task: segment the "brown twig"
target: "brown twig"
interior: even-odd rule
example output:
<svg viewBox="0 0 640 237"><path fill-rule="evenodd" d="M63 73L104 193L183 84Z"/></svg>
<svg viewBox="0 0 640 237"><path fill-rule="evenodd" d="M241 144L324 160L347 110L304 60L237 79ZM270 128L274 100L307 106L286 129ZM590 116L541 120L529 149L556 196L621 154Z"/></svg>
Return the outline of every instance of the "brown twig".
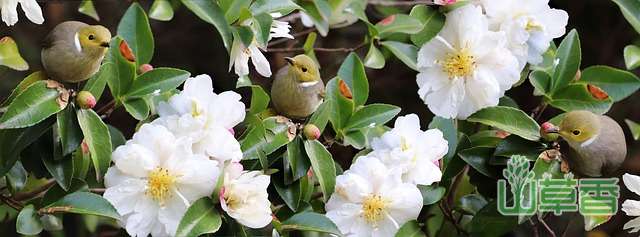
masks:
<svg viewBox="0 0 640 237"><path fill-rule="evenodd" d="M368 4L374 5L389 6L405 6L422 5L420 4L427 5L435 5L434 1L432 0L423 0L405 1L401 1L381 0L368 0Z"/></svg>
<svg viewBox="0 0 640 237"><path fill-rule="evenodd" d="M532 227L534 234L535 237L539 237L539 233L537 225L536 225L532 219L529 219L529 221Z"/></svg>
<svg viewBox="0 0 640 237"><path fill-rule="evenodd" d="M55 185L56 181L54 179L50 179L43 185L29 192L25 193L18 193L13 196L13 200L14 199L18 201L28 200L38 196L42 194Z"/></svg>
<svg viewBox="0 0 640 237"><path fill-rule="evenodd" d="M102 107L96 110L96 112L97 114L106 115L111 113L115 107L116 102L115 98L108 103Z"/></svg>
<svg viewBox="0 0 640 237"><path fill-rule="evenodd" d="M364 42L352 48L314 48L315 53L316 52L341 52L348 53L353 52L363 47L368 43ZM300 47L298 48L275 48L267 49L266 52L276 53L277 52L285 52L283 53L290 52L304 52L305 50L306 49Z"/></svg>
<svg viewBox="0 0 640 237"><path fill-rule="evenodd" d="M553 231L546 223L543 218L541 218L538 214L537 216L539 223L541 223L552 237L556 237L556 235Z"/></svg>
<svg viewBox="0 0 640 237"><path fill-rule="evenodd" d="M55 206L57 207L42 208L37 211L39 215L49 214L53 214L63 212L67 212L71 210L73 208L70 206Z"/></svg>
<svg viewBox="0 0 640 237"><path fill-rule="evenodd" d="M3 195L0 195L0 200L9 206L17 211L21 211L23 209L23 205L19 202L15 200L10 197L7 197Z"/></svg>
<svg viewBox="0 0 640 237"><path fill-rule="evenodd" d="M534 120L538 121L546 108L548 104L544 102L541 102L537 107L532 110L532 114L531 115L534 119Z"/></svg>

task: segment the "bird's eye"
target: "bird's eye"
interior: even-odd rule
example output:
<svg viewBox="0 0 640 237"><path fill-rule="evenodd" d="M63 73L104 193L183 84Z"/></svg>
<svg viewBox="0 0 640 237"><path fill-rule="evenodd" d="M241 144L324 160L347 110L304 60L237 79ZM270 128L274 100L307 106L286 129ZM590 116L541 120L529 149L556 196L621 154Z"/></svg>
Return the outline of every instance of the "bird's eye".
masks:
<svg viewBox="0 0 640 237"><path fill-rule="evenodd" d="M301 68L302 72L307 72L308 69L305 67L303 67Z"/></svg>
<svg viewBox="0 0 640 237"><path fill-rule="evenodd" d="M572 131L573 135L577 135L576 136L580 134L581 132L578 130L574 130Z"/></svg>
<svg viewBox="0 0 640 237"><path fill-rule="evenodd" d="M95 38L96 37L92 34L88 36L89 41L90 40L94 40Z"/></svg>

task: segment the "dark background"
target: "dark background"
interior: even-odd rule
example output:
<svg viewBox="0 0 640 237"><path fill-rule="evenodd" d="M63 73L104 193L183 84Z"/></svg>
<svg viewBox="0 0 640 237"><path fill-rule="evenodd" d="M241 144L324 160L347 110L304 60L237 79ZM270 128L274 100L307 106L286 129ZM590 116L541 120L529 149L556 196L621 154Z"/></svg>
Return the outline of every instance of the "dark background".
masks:
<svg viewBox="0 0 640 237"><path fill-rule="evenodd" d="M150 19L151 26L155 39L155 54L151 64L156 67L162 66L180 68L190 71L192 75L209 74L214 78L214 87L216 92L235 90L236 77L233 71L228 72L228 55L214 27L198 18L184 7L176 9L174 18L167 22ZM624 47L637 41L638 35L622 16L617 6L609 0L552 0L552 7L566 10L570 16L567 32L575 27L580 35L582 50L582 68L594 65L607 65L624 69L623 51ZM52 27L63 21L74 20L107 26L114 35L118 23L131 1L121 0L93 0L100 17L100 23L76 11L80 1L66 1L48 0L39 2L43 9L45 23L41 25L32 24L19 9L20 19L17 25L9 27L0 22L0 37L9 35L15 39L23 56L30 66L30 71L20 72L0 68L0 99L5 99L18 82L31 72L41 69L40 58L40 42ZM386 103L402 106L402 114L415 113L419 115L424 129L433 115L427 108L417 94L416 73L392 56L387 58L387 64L383 70L368 70L367 74L371 88L369 103ZM640 122L639 96L637 92L630 97L613 105L608 114L621 124L626 134L629 149L627 161L623 168L631 174L640 174L640 143L633 140L624 120L626 118ZM334 48L339 47L352 47L358 45L366 34L366 27L360 22L349 27L331 30L327 38L318 38L316 47ZM524 111L529 112L539 104L541 99L532 95L532 85L525 83L509 91L507 95L516 100ZM322 66L321 73L326 82L336 74L337 69L347 54L340 52L316 52ZM109 118L107 122L120 128L129 139L137 123L123 109L119 109ZM338 146L332 146L332 152L336 160L344 165L348 163L356 151ZM622 233L622 225L627 219L620 215L604 229L614 237ZM270 61L274 75L278 68L284 65L282 58L294 54L264 53ZM252 81L268 89L272 79L257 76L252 71ZM370 6L367 12L372 22L377 22L385 16ZM300 46L304 41L303 37L274 47ZM548 119L558 114L558 110L548 108L543 115L543 120ZM292 33L304 30L299 20L292 22ZM236 91L241 92L248 106L249 91L242 89ZM140 1L147 11L153 1ZM357 51L362 58L366 53L366 47ZM107 102L107 97L103 97L97 107Z"/></svg>

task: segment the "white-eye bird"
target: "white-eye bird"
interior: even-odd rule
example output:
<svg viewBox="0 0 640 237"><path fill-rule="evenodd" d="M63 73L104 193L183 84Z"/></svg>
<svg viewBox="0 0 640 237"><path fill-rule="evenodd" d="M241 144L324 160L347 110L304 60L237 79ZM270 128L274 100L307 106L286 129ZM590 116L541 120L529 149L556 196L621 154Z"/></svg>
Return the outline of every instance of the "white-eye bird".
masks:
<svg viewBox="0 0 640 237"><path fill-rule="evenodd" d="M272 102L277 112L287 117L295 119L304 119L316 111L319 106L323 101L324 93L324 84L320 76L318 66L313 59L305 55L298 55L292 58L286 58L288 65L279 70L273 83L271 90L271 96Z"/></svg>
<svg viewBox="0 0 640 237"><path fill-rule="evenodd" d="M108 49L111 38L111 32L106 28L99 25L90 25L76 21L67 21L57 25L47 36L43 43L43 47L41 54L42 63L49 78L57 81L64 82L74 83L86 80L95 74L99 69L102 61Z"/></svg>
<svg viewBox="0 0 640 237"><path fill-rule="evenodd" d="M560 149L566 159L572 172L583 177L609 177L614 175L618 170L625 159L627 151L625 137L622 129L619 124L609 117L604 115L598 115L588 111L573 111L567 113L558 127L554 127L552 132L557 132L569 145L571 149Z"/></svg>

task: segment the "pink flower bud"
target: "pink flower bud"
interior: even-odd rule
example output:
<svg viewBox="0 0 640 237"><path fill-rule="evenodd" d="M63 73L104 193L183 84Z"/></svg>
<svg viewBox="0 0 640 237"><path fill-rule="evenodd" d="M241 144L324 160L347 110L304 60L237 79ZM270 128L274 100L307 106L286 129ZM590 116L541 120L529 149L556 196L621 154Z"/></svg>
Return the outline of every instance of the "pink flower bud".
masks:
<svg viewBox="0 0 640 237"><path fill-rule="evenodd" d="M318 127L313 124L308 124L304 126L303 131L304 136L309 140L315 140L319 138L321 134L321 133Z"/></svg>
<svg viewBox="0 0 640 237"><path fill-rule="evenodd" d="M152 65L148 64L144 64L140 65L139 69L138 69L141 74L144 73L145 73L154 69Z"/></svg>
<svg viewBox="0 0 640 237"><path fill-rule="evenodd" d="M80 91L77 96L76 99L76 103L83 109L92 109L96 104L96 100L95 98L90 92L86 91Z"/></svg>
<svg viewBox="0 0 640 237"><path fill-rule="evenodd" d="M434 0L434 3L438 5L443 5L443 6L455 4L458 1L456 0Z"/></svg>

